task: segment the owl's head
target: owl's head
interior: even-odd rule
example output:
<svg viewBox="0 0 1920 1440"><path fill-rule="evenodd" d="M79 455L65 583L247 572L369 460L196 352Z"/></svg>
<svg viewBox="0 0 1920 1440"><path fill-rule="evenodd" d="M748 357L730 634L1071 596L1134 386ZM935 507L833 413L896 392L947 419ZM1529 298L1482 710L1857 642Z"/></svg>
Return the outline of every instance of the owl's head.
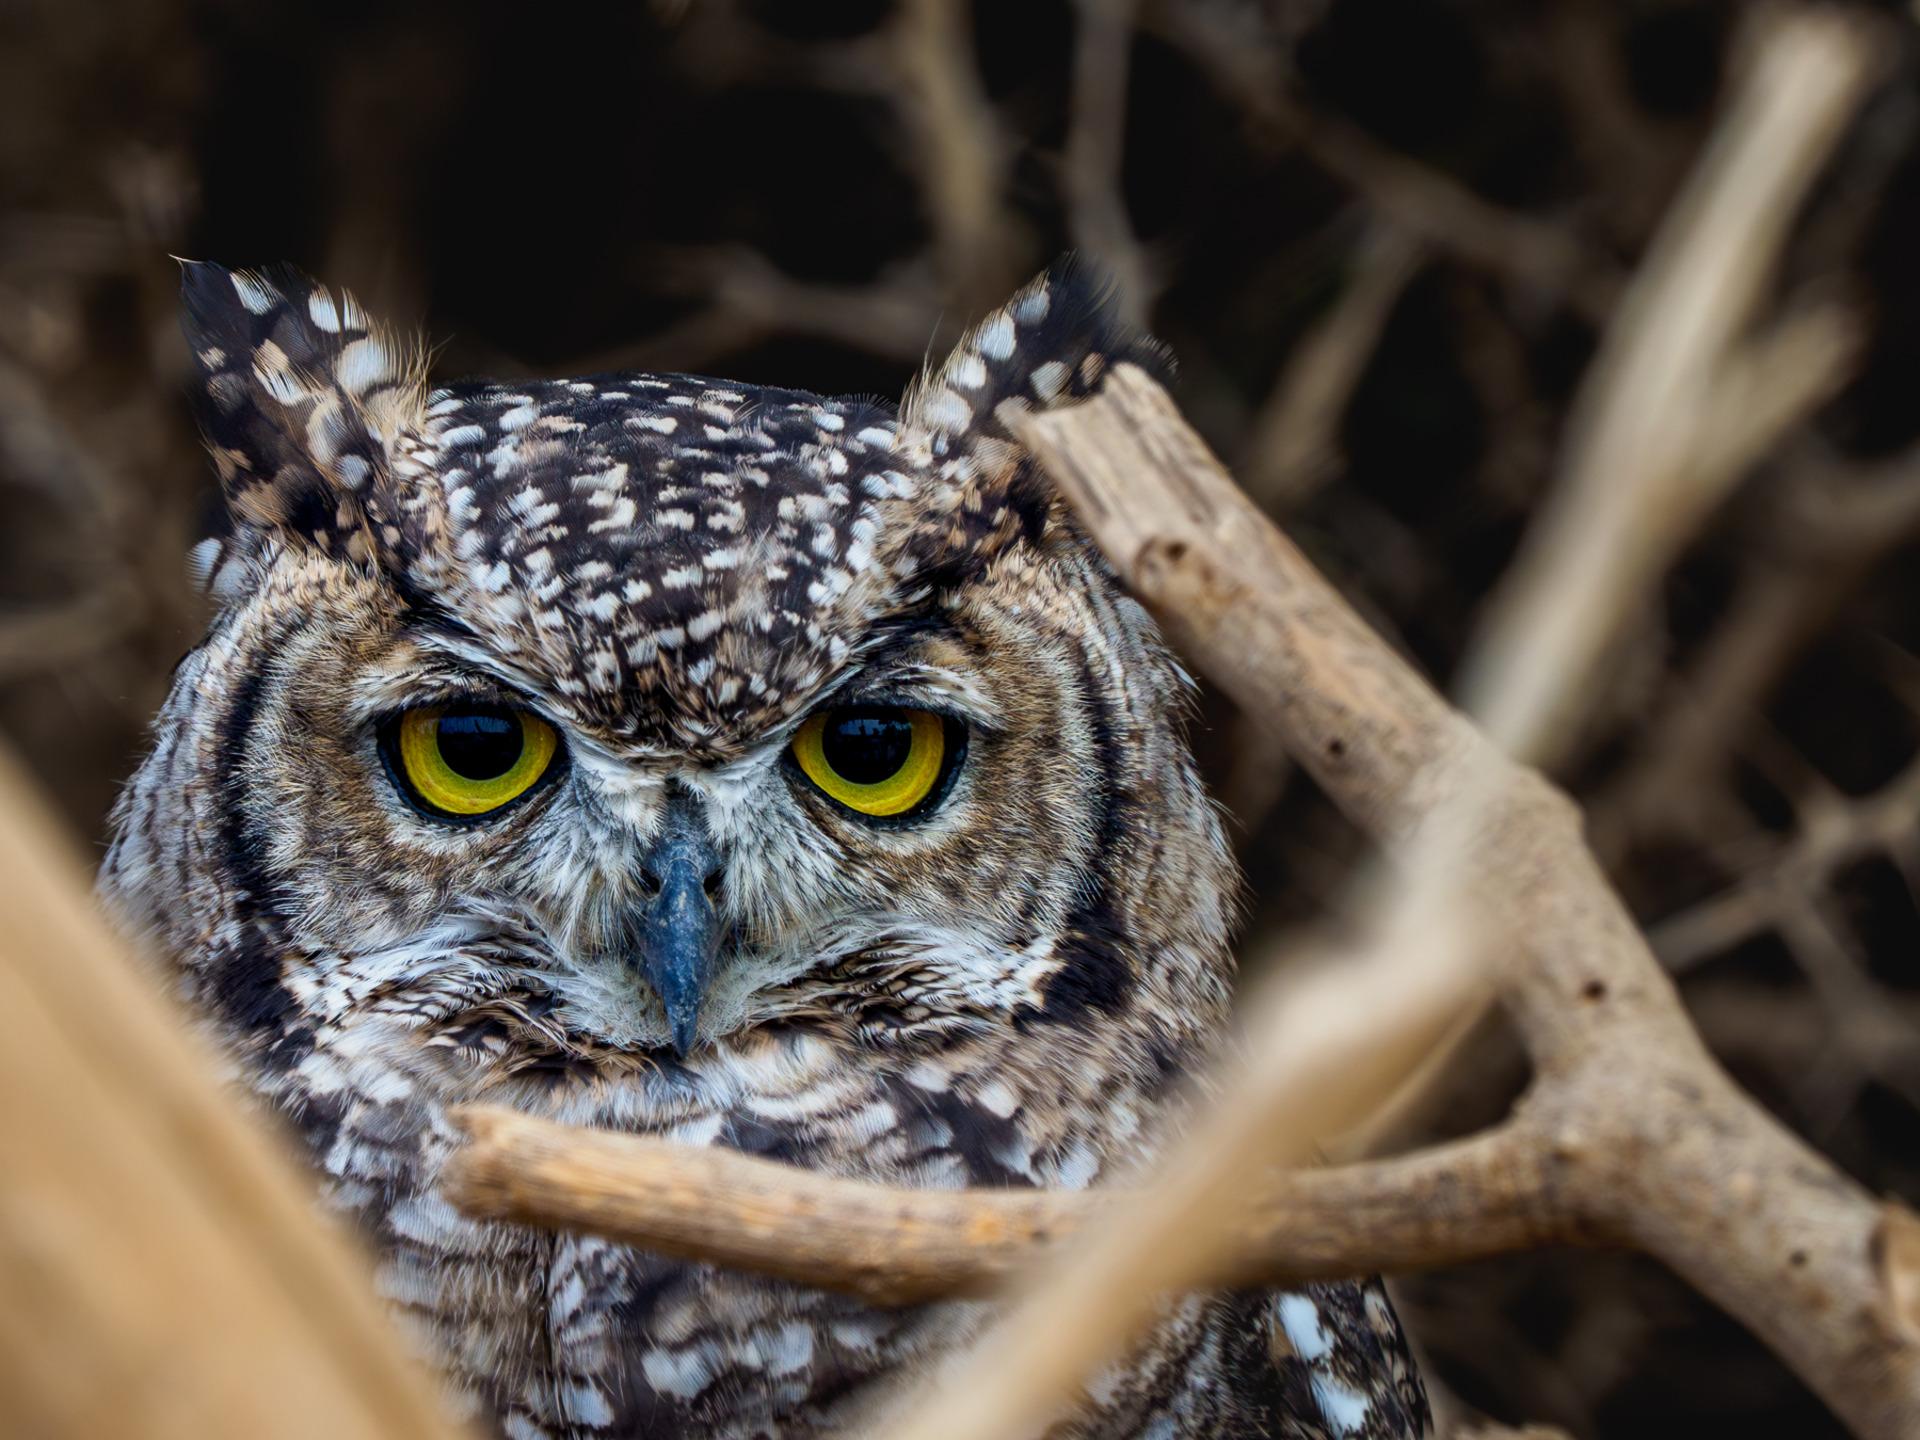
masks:
<svg viewBox="0 0 1920 1440"><path fill-rule="evenodd" d="M880 1045L1126 1011L1175 1049L1219 1012L1228 871L1219 832L1179 735L1185 679L994 412L1008 398L1049 406L1090 392L1112 362L1157 363L1157 352L1116 324L1096 276L1063 262L979 326L894 414L890 406L676 376L632 374L428 390L422 353L303 277L187 267L187 328L230 527L194 555L219 611L208 640L183 665L153 759L129 795L108 883L183 965L197 998L258 1047L297 1045L301 1016L375 1003L411 1006L456 1037L481 1014L531 1050L669 1064L750 1026L811 1025Z"/></svg>

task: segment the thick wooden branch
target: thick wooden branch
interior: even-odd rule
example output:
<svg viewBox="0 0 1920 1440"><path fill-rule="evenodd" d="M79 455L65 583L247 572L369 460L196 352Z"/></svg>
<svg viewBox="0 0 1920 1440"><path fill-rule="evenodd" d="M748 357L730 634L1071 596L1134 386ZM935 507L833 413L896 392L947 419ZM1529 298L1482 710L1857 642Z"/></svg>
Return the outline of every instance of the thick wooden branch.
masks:
<svg viewBox="0 0 1920 1440"><path fill-rule="evenodd" d="M601 1131L583 1131L497 1107L469 1106L454 1115L475 1142L455 1156L441 1179L443 1192L469 1215L574 1228L675 1258L741 1268L894 1306L1002 1291L1113 1204L1116 1193L1009 1190L920 1191L888 1189L738 1154ZM1538 1171L1545 1148L1527 1126L1513 1125L1459 1143L1385 1161L1273 1175L1231 1242L1233 1260L1209 1280L1219 1285L1288 1285L1383 1271L1407 1271L1553 1243L1599 1243L1608 1239L1560 1205Z"/></svg>

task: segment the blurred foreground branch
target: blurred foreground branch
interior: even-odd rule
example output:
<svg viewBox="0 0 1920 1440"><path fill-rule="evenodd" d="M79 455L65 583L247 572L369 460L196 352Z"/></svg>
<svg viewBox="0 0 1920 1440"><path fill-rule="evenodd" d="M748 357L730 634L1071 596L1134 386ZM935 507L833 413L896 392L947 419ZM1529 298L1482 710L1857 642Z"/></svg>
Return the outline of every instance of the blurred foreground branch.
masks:
<svg viewBox="0 0 1920 1440"><path fill-rule="evenodd" d="M0 1060L0 1428L11 1434L165 1440L250 1440L265 1435L331 1440L453 1440L426 1377L398 1343L373 1294L369 1267L317 1213L307 1180L218 1086L210 1060L199 1052L91 907L80 862L10 762L0 755L0 968L13 1026Z"/></svg>

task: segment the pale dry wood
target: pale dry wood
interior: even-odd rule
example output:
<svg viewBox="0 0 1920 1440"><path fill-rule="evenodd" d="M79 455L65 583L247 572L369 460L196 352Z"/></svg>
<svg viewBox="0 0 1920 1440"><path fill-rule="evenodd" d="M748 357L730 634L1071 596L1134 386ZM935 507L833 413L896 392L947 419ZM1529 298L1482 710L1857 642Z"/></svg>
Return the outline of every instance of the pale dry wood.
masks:
<svg viewBox="0 0 1920 1440"><path fill-rule="evenodd" d="M1384 841L1404 843L1458 787L1470 764L1499 764L1498 804L1471 856L1474 879L1524 952L1506 976L1503 995L1525 1036L1539 1077L1499 1144L1536 1238L1615 1240L1656 1254L1764 1338L1862 1436L1901 1436L1920 1423L1920 1341L1900 1324L1896 1292L1915 1282L1884 1238L1909 1223L1905 1210L1867 1195L1743 1096L1712 1061L1687 1022L1674 991L1583 845L1577 813L1535 775L1492 757L1472 727L1369 630L1243 495L1146 375L1120 366L1100 396L1068 410L1008 418L1046 462L1096 537L1179 645L1240 702L1285 733L1297 758L1354 817ZM1385 1195L1367 1246L1408 1243ZM1462 1232L1429 1235L1421 1264L1448 1259ZM688 1158L662 1149L647 1161L671 1169ZM1354 1271L1379 1262L1378 1249L1355 1250ZM696 1186L696 1207L715 1198Z"/></svg>
<svg viewBox="0 0 1920 1440"><path fill-rule="evenodd" d="M366 1259L316 1215L310 1181L217 1085L212 1066L92 909L80 861L10 760L0 755L0 977L11 1023L0 1063L0 1429L16 1435L133 1440L252 1440L266 1435L324 1440L451 1440L459 1432L440 1412L425 1372L410 1359L374 1298Z"/></svg>
<svg viewBox="0 0 1920 1440"><path fill-rule="evenodd" d="M1624 624L1681 546L1749 464L1843 382L1858 341L1857 322L1835 304L1807 310L1761 341L1747 338L1789 227L1877 68L1872 27L1835 11L1810 11L1772 21L1737 95L1631 283L1573 408L1563 473L1490 605L1490 617L1463 666L1461 695L1497 745L1548 766L1565 756ZM1624 554L1639 568L1624 585L1613 567Z"/></svg>
<svg viewBox="0 0 1920 1440"><path fill-rule="evenodd" d="M455 1156L441 1180L446 1195L470 1215L578 1229L673 1257L726 1265L856 1295L878 1305L908 1305L941 1298L995 1294L1018 1280L1043 1256L1084 1231L1090 1218L1112 1204L1115 1194L1024 1190L915 1191L886 1189L726 1151L560 1125L499 1107L468 1106L453 1115L475 1141ZM1236 1226L1214 1283L1288 1285L1371 1270L1401 1270L1547 1243L1600 1238L1569 1233L1541 1208L1532 1151L1517 1131L1504 1130L1421 1153L1332 1169L1279 1172L1254 1184L1254 1204Z"/></svg>

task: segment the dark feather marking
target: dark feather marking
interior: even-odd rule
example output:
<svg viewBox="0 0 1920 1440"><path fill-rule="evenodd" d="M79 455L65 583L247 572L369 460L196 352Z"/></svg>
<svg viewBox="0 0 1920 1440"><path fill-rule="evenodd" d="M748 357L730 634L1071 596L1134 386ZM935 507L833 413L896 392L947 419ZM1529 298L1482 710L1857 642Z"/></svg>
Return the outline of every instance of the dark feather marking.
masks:
<svg viewBox="0 0 1920 1440"><path fill-rule="evenodd" d="M1091 1009L1114 1015L1124 1007L1134 985L1126 960L1127 938L1110 911L1104 886L1092 901L1082 905L1069 922L1065 935L1055 945L1052 954L1063 962L1062 968L1048 977L1043 986L1044 1005L1038 1017L1053 1023L1077 1023Z"/></svg>
<svg viewBox="0 0 1920 1440"><path fill-rule="evenodd" d="M1112 899L1112 869L1131 839L1133 800L1124 782L1126 757L1121 755L1111 701L1085 654L1076 654L1079 687L1089 722L1099 782L1095 797L1097 840L1090 893L1078 904L1053 952L1064 964L1043 985L1044 1004L1037 1018L1054 1023L1076 1023L1092 1008L1113 1015L1124 1006L1133 986L1127 960L1127 927L1115 912ZM1015 1012L1016 1024L1033 1012Z"/></svg>
<svg viewBox="0 0 1920 1440"><path fill-rule="evenodd" d="M942 1148L961 1158L972 1185L1031 1187L1034 1179L1009 1166L1001 1156L1027 1149L1018 1126L949 1091L929 1093L902 1081L888 1081L885 1092L900 1113L925 1115L945 1126L951 1137Z"/></svg>
<svg viewBox="0 0 1920 1440"><path fill-rule="evenodd" d="M226 870L238 887L233 913L239 929L239 941L209 957L205 989L208 1001L226 1021L260 1047L259 1062L270 1074L297 1064L313 1047L312 1027L290 1023L300 1014L296 998L284 984L282 965L290 949L275 904L275 886L266 863L266 846L250 824L245 760L266 682L265 666L243 676L219 728L216 748L221 769L217 784L222 797L220 839Z"/></svg>

